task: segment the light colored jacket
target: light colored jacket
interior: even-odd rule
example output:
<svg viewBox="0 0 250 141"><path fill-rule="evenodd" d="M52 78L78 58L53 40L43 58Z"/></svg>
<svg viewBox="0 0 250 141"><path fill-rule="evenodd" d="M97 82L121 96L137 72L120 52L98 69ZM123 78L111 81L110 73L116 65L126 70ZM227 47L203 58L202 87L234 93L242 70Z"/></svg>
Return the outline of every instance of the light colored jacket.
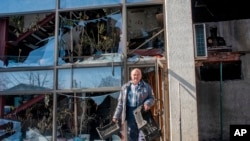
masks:
<svg viewBox="0 0 250 141"><path fill-rule="evenodd" d="M113 118L115 118L119 120L121 120L122 125L123 124L126 118L126 109L127 99L128 89L129 89L131 84L132 84L130 80L129 82L128 82L122 86L119 97L118 96L118 101L116 109L114 113ZM138 86L138 95L139 97L137 102L137 106L139 106L143 104L146 104L151 107L154 103L154 94L152 89L150 85L142 80L141 80Z"/></svg>

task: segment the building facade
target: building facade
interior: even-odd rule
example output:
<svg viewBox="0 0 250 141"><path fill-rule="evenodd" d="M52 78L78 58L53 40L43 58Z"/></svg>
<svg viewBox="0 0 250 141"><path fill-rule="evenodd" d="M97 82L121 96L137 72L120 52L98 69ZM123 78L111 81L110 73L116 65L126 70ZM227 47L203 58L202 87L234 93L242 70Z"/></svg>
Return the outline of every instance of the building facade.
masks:
<svg viewBox="0 0 250 141"><path fill-rule="evenodd" d="M198 140L197 100L196 95L194 50L191 1L172 0L120 0L70 1L66 0L20 1L13 0L1 3L0 18L0 96L1 105L0 114L4 126L10 121L14 122L15 126L10 126L15 132L2 134L1 139L13 139L19 138L26 139L47 137L53 140L62 139L87 138L92 141L100 139L96 127L102 127L110 122L121 85L129 79L129 73L132 68L138 67L142 69L143 79L152 85L156 99L156 103L152 110L153 115L162 132L161 137L156 139L164 141L171 140ZM110 137L114 140L127 140L123 135L118 134ZM34 138L30 133L36 133Z"/></svg>

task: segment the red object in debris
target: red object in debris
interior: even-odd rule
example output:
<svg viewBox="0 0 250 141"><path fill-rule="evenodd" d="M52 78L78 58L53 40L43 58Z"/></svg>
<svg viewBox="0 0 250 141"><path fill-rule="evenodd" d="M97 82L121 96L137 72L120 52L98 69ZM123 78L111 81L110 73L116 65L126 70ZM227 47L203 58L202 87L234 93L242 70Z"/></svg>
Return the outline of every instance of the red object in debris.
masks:
<svg viewBox="0 0 250 141"><path fill-rule="evenodd" d="M12 115L17 113L27 108L40 101L44 99L45 95L43 94L41 95L39 95L30 100L23 104L18 107L9 113L8 112L7 117L11 117Z"/></svg>
<svg viewBox="0 0 250 141"><path fill-rule="evenodd" d="M158 48L154 48L150 49L138 49L134 51L134 55L135 54L142 56L159 56L160 54L160 57L162 53L162 49Z"/></svg>

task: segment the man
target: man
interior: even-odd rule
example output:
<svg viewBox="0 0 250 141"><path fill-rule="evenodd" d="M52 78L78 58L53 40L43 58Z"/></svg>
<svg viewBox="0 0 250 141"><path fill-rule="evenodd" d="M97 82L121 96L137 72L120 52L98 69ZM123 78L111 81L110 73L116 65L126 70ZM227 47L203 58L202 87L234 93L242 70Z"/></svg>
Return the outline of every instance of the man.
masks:
<svg viewBox="0 0 250 141"><path fill-rule="evenodd" d="M138 129L133 112L138 106L143 105L144 110L150 110L154 103L154 98L153 91L150 85L142 80L142 74L140 68L136 68L132 70L130 75L131 79L131 80L122 86L118 100L118 103L115 112L113 116L113 122L118 122L116 121L121 120L121 124L124 124L126 120L127 122L127 135L128 141L141 141L145 138L142 132L138 130Z"/></svg>

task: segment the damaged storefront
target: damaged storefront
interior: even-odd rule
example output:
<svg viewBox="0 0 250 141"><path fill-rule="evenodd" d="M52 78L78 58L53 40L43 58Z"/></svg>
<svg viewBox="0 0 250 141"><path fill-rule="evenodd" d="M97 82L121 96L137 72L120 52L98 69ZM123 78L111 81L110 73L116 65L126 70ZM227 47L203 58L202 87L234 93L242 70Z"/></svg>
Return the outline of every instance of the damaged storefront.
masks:
<svg viewBox="0 0 250 141"><path fill-rule="evenodd" d="M6 7L10 5L16 8L0 9L0 115L0 140L12 141L17 140L33 141L58 140L68 141L77 139L94 141L101 139L96 129L110 123L122 84L128 80L130 70L138 66L142 71L144 80L152 85L155 95L156 103L152 110L153 117L160 129L165 132L166 122L163 117L164 89L164 74L166 67L164 55L165 51L163 13L163 0L129 0L125 1L117 0L78 1L58 0L45 0L32 2L8 1L1 3ZM125 138L121 133L116 133L106 140L121 140ZM164 134L157 140L165 139Z"/></svg>

